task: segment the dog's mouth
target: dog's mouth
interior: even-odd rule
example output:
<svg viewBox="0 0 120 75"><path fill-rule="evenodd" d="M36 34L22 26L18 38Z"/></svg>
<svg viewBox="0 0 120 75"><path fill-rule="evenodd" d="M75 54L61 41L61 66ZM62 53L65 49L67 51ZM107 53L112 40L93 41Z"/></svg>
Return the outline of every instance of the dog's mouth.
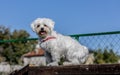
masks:
<svg viewBox="0 0 120 75"><path fill-rule="evenodd" d="M48 33L45 31L41 31L40 30L39 35L46 35Z"/></svg>

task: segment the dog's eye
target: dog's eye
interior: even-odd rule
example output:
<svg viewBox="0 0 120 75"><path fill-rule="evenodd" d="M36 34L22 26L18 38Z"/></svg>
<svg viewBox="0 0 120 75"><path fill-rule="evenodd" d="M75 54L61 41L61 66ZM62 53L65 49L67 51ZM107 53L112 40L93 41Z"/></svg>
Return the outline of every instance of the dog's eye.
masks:
<svg viewBox="0 0 120 75"><path fill-rule="evenodd" d="M44 24L45 27L48 27L46 26L48 25Z"/></svg>
<svg viewBox="0 0 120 75"><path fill-rule="evenodd" d="M37 28L41 26L39 25L37 25Z"/></svg>

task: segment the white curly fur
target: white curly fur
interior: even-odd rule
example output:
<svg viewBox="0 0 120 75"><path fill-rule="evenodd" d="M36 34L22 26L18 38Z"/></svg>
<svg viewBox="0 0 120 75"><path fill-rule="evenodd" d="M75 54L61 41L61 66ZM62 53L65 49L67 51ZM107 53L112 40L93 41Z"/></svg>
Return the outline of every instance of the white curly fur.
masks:
<svg viewBox="0 0 120 75"><path fill-rule="evenodd" d="M42 49L45 50L45 55L47 60L48 66L58 66L58 62L60 62L60 58L63 57L67 60L64 63L63 61L63 65L77 65L82 64L87 60L89 52L88 51L87 47L83 46L84 45L79 44L79 42L68 36L63 36L65 35L60 34L53 30L54 28L54 24L56 23L52 20L47 18L40 18L36 19L36 20L32 22L31 26L33 30L34 31L40 36L39 40L39 44ZM35 31L40 31L42 27L43 28L45 28L43 29L47 31L45 32L47 32L45 37L43 38L40 37L42 36L38 34L40 33ZM51 37L55 37L54 39L50 39L43 42L43 39L44 41L47 37L48 38ZM42 25L38 28L35 28L38 26L36 25ZM44 26L44 24L48 26L48 28Z"/></svg>

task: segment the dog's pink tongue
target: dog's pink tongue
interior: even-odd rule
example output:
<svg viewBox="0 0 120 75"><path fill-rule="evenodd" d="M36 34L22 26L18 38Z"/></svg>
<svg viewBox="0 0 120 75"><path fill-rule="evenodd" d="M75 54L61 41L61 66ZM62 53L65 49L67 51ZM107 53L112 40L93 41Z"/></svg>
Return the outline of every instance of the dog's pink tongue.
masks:
<svg viewBox="0 0 120 75"><path fill-rule="evenodd" d="M45 32L40 32L41 35L45 34Z"/></svg>

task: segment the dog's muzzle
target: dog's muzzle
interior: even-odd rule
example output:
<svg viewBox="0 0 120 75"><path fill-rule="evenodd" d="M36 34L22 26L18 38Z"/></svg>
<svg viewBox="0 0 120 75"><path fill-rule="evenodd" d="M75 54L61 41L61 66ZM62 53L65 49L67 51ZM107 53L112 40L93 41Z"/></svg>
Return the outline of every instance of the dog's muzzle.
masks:
<svg viewBox="0 0 120 75"><path fill-rule="evenodd" d="M42 36L42 35L46 35L48 33L43 29L45 28L41 28L38 34Z"/></svg>

